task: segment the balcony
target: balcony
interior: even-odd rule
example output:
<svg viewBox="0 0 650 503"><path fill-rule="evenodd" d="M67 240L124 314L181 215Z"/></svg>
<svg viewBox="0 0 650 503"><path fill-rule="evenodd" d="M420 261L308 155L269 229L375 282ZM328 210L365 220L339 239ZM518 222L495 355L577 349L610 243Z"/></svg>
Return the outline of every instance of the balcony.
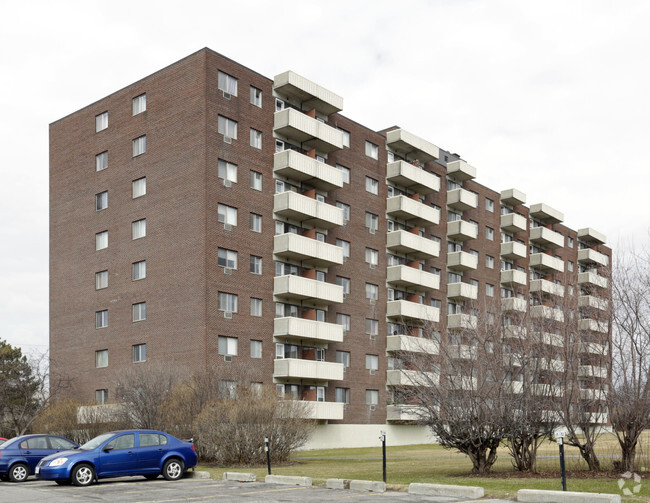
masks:
<svg viewBox="0 0 650 503"><path fill-rule="evenodd" d="M478 296L478 287L467 283L458 282L456 283L451 283L447 285L447 298L455 300L459 300L463 301L468 300L476 300Z"/></svg>
<svg viewBox="0 0 650 503"><path fill-rule="evenodd" d="M548 332L532 332L532 339L534 343L550 346L560 347L558 348L564 347L564 341L563 336L556 334Z"/></svg>
<svg viewBox="0 0 650 503"><path fill-rule="evenodd" d="M530 307L531 317L536 318L541 318L562 323L564 322L564 313L562 310L548 306L540 305Z"/></svg>
<svg viewBox="0 0 650 503"><path fill-rule="evenodd" d="M578 240L590 246L602 245L606 243L606 237L604 234L597 231L591 228L578 229L577 234Z"/></svg>
<svg viewBox="0 0 650 503"><path fill-rule="evenodd" d="M514 260L522 258L526 258L528 250L524 244L514 241L508 242L502 242L500 245L500 254L502 258Z"/></svg>
<svg viewBox="0 0 650 503"><path fill-rule="evenodd" d="M547 280L541 279L532 279L530 282L530 286L529 291L532 293L536 293L538 292L543 294L552 295L560 297L564 297L565 289L563 285L557 284Z"/></svg>
<svg viewBox="0 0 650 503"><path fill-rule="evenodd" d="M462 211L468 211L466 210L477 208L478 204L478 199L477 194L461 188L457 188L447 192L447 205L455 210Z"/></svg>
<svg viewBox="0 0 650 503"><path fill-rule="evenodd" d="M509 338L522 340L526 339L527 335L527 329L519 325L509 325L502 328L502 338L509 339Z"/></svg>
<svg viewBox="0 0 650 503"><path fill-rule="evenodd" d="M607 266L609 262L609 258L605 255L592 249L582 249L578 251L578 263L594 264L602 266Z"/></svg>
<svg viewBox="0 0 650 503"><path fill-rule="evenodd" d="M560 273L564 271L564 262L560 259L552 256L545 253L535 253L530 255L529 267L546 272L550 272L554 271Z"/></svg>
<svg viewBox="0 0 650 503"><path fill-rule="evenodd" d="M545 370L557 372L564 372L565 369L565 365L564 361L558 359L540 358L534 358L530 360L534 369L539 370Z"/></svg>
<svg viewBox="0 0 650 503"><path fill-rule="evenodd" d="M286 71L274 77L273 89L279 93L301 104L304 110L315 109L327 116L343 109L343 98L305 78L291 71Z"/></svg>
<svg viewBox="0 0 650 503"><path fill-rule="evenodd" d="M338 285L333 284L293 275L283 275L274 278L274 296L278 298L301 301L307 301L316 305L325 305L339 303L343 303L343 287Z"/></svg>
<svg viewBox="0 0 650 503"><path fill-rule="evenodd" d="M297 152L293 150L285 150L274 155L274 173L296 181L306 183L320 190L328 191L343 187L343 174L339 169Z"/></svg>
<svg viewBox="0 0 650 503"><path fill-rule="evenodd" d="M426 409L420 406L414 405L389 405L386 407L387 421L418 421L427 414Z"/></svg>
<svg viewBox="0 0 650 503"><path fill-rule="evenodd" d="M522 271L513 269L511 270L502 270L500 282L504 285L518 285L527 286L527 275Z"/></svg>
<svg viewBox="0 0 650 503"><path fill-rule="evenodd" d="M477 316L459 313L460 314L447 314L447 329L466 329L471 330L476 329L478 320Z"/></svg>
<svg viewBox="0 0 650 503"><path fill-rule="evenodd" d="M607 278L602 277L595 273L590 272L578 273L578 284L582 286L592 286L602 288L607 288L608 284Z"/></svg>
<svg viewBox="0 0 650 503"><path fill-rule="evenodd" d="M336 363L320 361L300 359L287 358L285 359L274 359L274 379L306 379L314 381L322 381L343 380L344 376L344 365L340 363Z"/></svg>
<svg viewBox="0 0 650 503"><path fill-rule="evenodd" d="M582 377L607 378L607 368L593 365L582 365L578 367L578 376Z"/></svg>
<svg viewBox="0 0 650 503"><path fill-rule="evenodd" d="M387 308L386 315L388 318L399 319L406 321L412 320L418 322L438 322L440 313L438 308L405 300L397 300L387 302Z"/></svg>
<svg viewBox="0 0 650 503"><path fill-rule="evenodd" d="M467 252L461 251L454 252L449 252L447 255L447 267L454 271L460 272L468 270L475 270L478 265L478 257Z"/></svg>
<svg viewBox="0 0 650 503"><path fill-rule="evenodd" d="M593 296L589 295L582 295L578 297L578 306L582 308L591 308L603 311L607 311L609 308L609 304L608 299Z"/></svg>
<svg viewBox="0 0 650 503"><path fill-rule="evenodd" d="M323 420L343 420L344 416L345 404L337 402L327 402L309 401L305 400L300 402L302 403L304 408L304 414L300 417L304 419Z"/></svg>
<svg viewBox="0 0 650 503"><path fill-rule="evenodd" d="M344 225L344 214L342 209L306 196L293 192L288 191L274 195L274 212L279 216L294 220L323 229L328 229Z"/></svg>
<svg viewBox="0 0 650 503"><path fill-rule="evenodd" d="M387 164L387 177L388 181L400 186L410 189L421 195L426 195L440 190L440 178L435 175L409 163L401 160Z"/></svg>
<svg viewBox="0 0 650 503"><path fill-rule="evenodd" d="M331 343L342 342L344 337L344 327L341 325L294 317L283 317L274 319L274 330L273 334L274 338L280 338L289 341L311 341L314 343Z"/></svg>
<svg viewBox="0 0 650 503"><path fill-rule="evenodd" d="M546 224L559 223L563 221L564 217L563 213L543 203L539 203L530 206L530 215L534 218L543 222Z"/></svg>
<svg viewBox="0 0 650 503"><path fill-rule="evenodd" d="M545 227L532 227L530 230L530 241L546 249L560 248L564 246L564 237L563 235Z"/></svg>
<svg viewBox="0 0 650 503"><path fill-rule="evenodd" d="M274 248L273 252L276 256L292 260L301 261L303 265L325 267L343 264L343 250L341 247L319 241L312 238L292 233L288 233L274 236Z"/></svg>
<svg viewBox="0 0 650 503"><path fill-rule="evenodd" d="M605 334L609 333L608 325L608 321L599 321L599 320L583 318L583 319L578 320L578 329L584 331L597 332Z"/></svg>
<svg viewBox="0 0 650 503"><path fill-rule="evenodd" d="M605 356L609 354L609 349L607 345L590 342L582 342L580 346L580 352L582 353L596 355L601 356Z"/></svg>
<svg viewBox="0 0 650 503"><path fill-rule="evenodd" d="M501 229L508 232L514 232L512 233L527 231L527 220L524 216L517 213L509 213L501 215L500 220Z"/></svg>
<svg viewBox="0 0 650 503"><path fill-rule="evenodd" d="M343 148L343 133L340 131L301 112L292 108L288 108L274 113L274 132L285 136L301 143L302 147L306 149L314 148L318 151L326 153Z"/></svg>
<svg viewBox="0 0 650 503"><path fill-rule="evenodd" d="M406 159L412 161L417 160L424 162L435 160L439 158L439 148L431 143L416 136L402 129L396 129L386 133L386 144L394 151Z"/></svg>
<svg viewBox="0 0 650 503"><path fill-rule="evenodd" d="M438 275L411 267L404 265L398 265L396 266L391 266L387 268L387 282L392 285L403 287L418 291L422 291L435 290L439 289L440 283L440 278Z"/></svg>
<svg viewBox="0 0 650 503"><path fill-rule="evenodd" d="M540 396L551 397L560 397L564 396L564 391L560 385L542 384L536 383L538 384L531 384L531 389L534 395Z"/></svg>
<svg viewBox="0 0 650 503"><path fill-rule="evenodd" d="M393 335L387 337L387 351L405 351L418 353L435 354L439 354L439 343L434 340L420 337L416 337L404 335Z"/></svg>
<svg viewBox="0 0 650 503"><path fill-rule="evenodd" d="M607 392L603 390L599 389L580 389L580 397L582 400L603 401L607 399Z"/></svg>
<svg viewBox="0 0 650 503"><path fill-rule="evenodd" d="M420 227L426 227L439 224L440 218L440 211L437 209L405 196L401 195L388 198L387 203L386 213L395 219L406 221L415 226Z"/></svg>
<svg viewBox="0 0 650 503"><path fill-rule="evenodd" d="M430 239L425 238L413 233L403 230L387 232L387 248L391 251L407 255L412 259L418 260L438 257L440 253L440 244Z"/></svg>
<svg viewBox="0 0 650 503"><path fill-rule="evenodd" d="M476 346L472 346L464 344L454 344L447 347L447 354L448 358L455 359L472 360L476 360L478 354L478 350Z"/></svg>
<svg viewBox="0 0 650 503"><path fill-rule="evenodd" d="M508 298L501 298L501 306L503 310L508 311L513 311L526 313L527 309L527 301L524 299L513 297Z"/></svg>
<svg viewBox="0 0 650 503"><path fill-rule="evenodd" d="M476 168L468 164L462 160L455 160L457 161L447 162L447 175L455 181L460 182L476 178Z"/></svg>
<svg viewBox="0 0 650 503"><path fill-rule="evenodd" d="M386 383L387 386L415 386L430 387L439 385L439 373L427 372L422 372L414 370L387 370Z"/></svg>
<svg viewBox="0 0 650 503"><path fill-rule="evenodd" d="M515 206L525 204L526 200L526 194L516 189L512 188L501 191L500 198L501 202L511 206Z"/></svg>
<svg viewBox="0 0 650 503"><path fill-rule="evenodd" d="M478 225L473 223L461 220L447 222L447 238L457 242L463 242L472 239L476 239L478 236Z"/></svg>

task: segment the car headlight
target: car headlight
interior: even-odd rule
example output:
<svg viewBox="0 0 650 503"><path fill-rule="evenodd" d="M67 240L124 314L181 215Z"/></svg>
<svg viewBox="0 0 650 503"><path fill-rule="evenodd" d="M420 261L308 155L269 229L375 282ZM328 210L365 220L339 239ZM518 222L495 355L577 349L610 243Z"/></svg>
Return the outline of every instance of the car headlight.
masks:
<svg viewBox="0 0 650 503"><path fill-rule="evenodd" d="M50 462L49 466L54 467L63 465L68 459L69 458L63 457L59 458L58 458Z"/></svg>

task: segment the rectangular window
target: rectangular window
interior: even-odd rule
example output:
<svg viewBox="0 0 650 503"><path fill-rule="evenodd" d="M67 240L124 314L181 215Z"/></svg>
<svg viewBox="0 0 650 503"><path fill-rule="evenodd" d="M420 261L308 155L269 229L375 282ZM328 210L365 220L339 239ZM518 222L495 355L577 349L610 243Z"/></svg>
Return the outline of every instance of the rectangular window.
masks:
<svg viewBox="0 0 650 503"><path fill-rule="evenodd" d="M350 206L346 204L339 201L336 202L336 207L343 209L344 219L346 222L350 220Z"/></svg>
<svg viewBox="0 0 650 503"><path fill-rule="evenodd" d="M337 129L342 133L343 137L343 146L349 148L350 146L350 133L347 131L340 128Z"/></svg>
<svg viewBox="0 0 650 503"><path fill-rule="evenodd" d="M105 350L99 350L95 352L96 362L96 368L104 368L108 366L108 350L104 349Z"/></svg>
<svg viewBox="0 0 650 503"><path fill-rule="evenodd" d="M252 86L250 86L250 103L256 106L261 108L262 106L262 91L259 89Z"/></svg>
<svg viewBox="0 0 650 503"><path fill-rule="evenodd" d="M336 239L336 246L343 248L343 257L345 258L349 258L350 256L350 243L351 242L340 239Z"/></svg>
<svg viewBox="0 0 650 503"><path fill-rule="evenodd" d="M231 225L236 227L237 223L237 208L232 207L222 204L218 204L218 221L222 223Z"/></svg>
<svg viewBox="0 0 650 503"><path fill-rule="evenodd" d="M494 289L495 289L494 285L488 284L486 282L486 296L491 297L495 296L494 295Z"/></svg>
<svg viewBox="0 0 650 503"><path fill-rule="evenodd" d="M568 261L567 264L567 268L569 272L573 272L574 270L574 262L570 261Z"/></svg>
<svg viewBox="0 0 650 503"><path fill-rule="evenodd" d="M574 248L574 239L570 237L567 237L567 247L570 248Z"/></svg>
<svg viewBox="0 0 650 503"><path fill-rule="evenodd" d="M96 290L103 289L108 287L108 272L109 271L105 270L96 273Z"/></svg>
<svg viewBox="0 0 650 503"><path fill-rule="evenodd" d="M132 222L132 238L133 240L145 237L146 235L146 219L141 219L136 221Z"/></svg>
<svg viewBox="0 0 650 503"><path fill-rule="evenodd" d="M250 258L250 272L253 274L261 275L262 273L262 257L251 255Z"/></svg>
<svg viewBox="0 0 650 503"><path fill-rule="evenodd" d="M136 363L142 362L146 361L146 344L137 344L139 345L134 345L132 346L133 352L133 362Z"/></svg>
<svg viewBox="0 0 650 503"><path fill-rule="evenodd" d="M108 166L108 151L104 151L96 155L96 171L98 172L103 170L107 168Z"/></svg>
<svg viewBox="0 0 650 503"><path fill-rule="evenodd" d="M485 201L485 209L490 212L494 212L494 201L488 198L486 198Z"/></svg>
<svg viewBox="0 0 650 503"><path fill-rule="evenodd" d="M254 214L255 213L250 213L250 229L251 231L261 233L262 231L262 215Z"/></svg>
<svg viewBox="0 0 650 503"><path fill-rule="evenodd" d="M336 362L344 365L345 369L350 367L350 352L346 351L338 351L337 349L336 354Z"/></svg>
<svg viewBox="0 0 650 503"><path fill-rule="evenodd" d="M250 131L250 146L259 149L263 148L262 147L262 132L251 128Z"/></svg>
<svg viewBox="0 0 650 503"><path fill-rule="evenodd" d="M494 240L494 229L486 226L486 239L490 240Z"/></svg>
<svg viewBox="0 0 650 503"><path fill-rule="evenodd" d="M371 232L375 232L378 228L378 216L369 212L365 212L365 225Z"/></svg>
<svg viewBox="0 0 650 503"><path fill-rule="evenodd" d="M262 341L255 340L251 340L250 343L250 356L251 358L255 358L257 359L262 358Z"/></svg>
<svg viewBox="0 0 650 503"><path fill-rule="evenodd" d="M146 278L146 260L142 260L132 264L132 278L134 281Z"/></svg>
<svg viewBox="0 0 650 503"><path fill-rule="evenodd" d="M104 328L108 326L108 310L102 310L96 312L96 327L97 329L102 328Z"/></svg>
<svg viewBox="0 0 650 503"><path fill-rule="evenodd" d="M137 322L146 320L146 302L139 302L141 303L136 303L132 305L133 317L133 322Z"/></svg>
<svg viewBox="0 0 650 503"><path fill-rule="evenodd" d="M366 369L369 370L378 370L378 355L371 355L367 354L366 357Z"/></svg>
<svg viewBox="0 0 650 503"><path fill-rule="evenodd" d="M221 355L227 355L238 356L238 339L233 337L219 336L218 339L218 353Z"/></svg>
<svg viewBox="0 0 650 503"><path fill-rule="evenodd" d="M262 190L262 173L250 170L250 188L260 191Z"/></svg>
<svg viewBox="0 0 650 503"><path fill-rule="evenodd" d="M223 292L218 292L218 310L223 311L238 312L238 297L236 294L232 294Z"/></svg>
<svg viewBox="0 0 650 503"><path fill-rule="evenodd" d="M486 255L486 267L492 269L494 268L494 257L492 257L488 255Z"/></svg>
<svg viewBox="0 0 650 503"><path fill-rule="evenodd" d="M146 193L146 176L132 181L132 197L133 199L144 196Z"/></svg>
<svg viewBox="0 0 650 503"><path fill-rule="evenodd" d="M345 331L350 331L351 322L351 318L350 315L340 313L336 313L336 324L343 326Z"/></svg>
<svg viewBox="0 0 650 503"><path fill-rule="evenodd" d="M142 94L132 99L132 114L133 116L137 115L146 111L146 94Z"/></svg>
<svg viewBox="0 0 650 503"><path fill-rule="evenodd" d="M250 316L259 317L263 316L262 315L262 299L255 298L251 298L250 301Z"/></svg>
<svg viewBox="0 0 650 503"><path fill-rule="evenodd" d="M368 299L372 299L376 300L378 297L378 285L377 285L366 283L366 298Z"/></svg>
<svg viewBox="0 0 650 503"><path fill-rule="evenodd" d="M132 156L135 157L145 153L146 151L146 134L137 138L132 141Z"/></svg>
<svg viewBox="0 0 650 503"><path fill-rule="evenodd" d="M368 264L376 266L378 263L378 251L370 248L365 247L365 260Z"/></svg>
<svg viewBox="0 0 650 503"><path fill-rule="evenodd" d="M366 319L366 334L373 335L378 335L378 320L370 319Z"/></svg>
<svg viewBox="0 0 650 503"><path fill-rule="evenodd" d="M233 139L237 139L237 122L230 119L226 117L219 115L218 118L218 133L222 135Z"/></svg>
<svg viewBox="0 0 650 503"><path fill-rule="evenodd" d="M229 181L235 183L237 182L237 165L226 161L219 158L218 163L218 178Z"/></svg>
<svg viewBox="0 0 650 503"><path fill-rule="evenodd" d="M366 140L365 145L365 155L374 159L378 159L378 146Z"/></svg>
<svg viewBox="0 0 650 503"><path fill-rule="evenodd" d="M101 231L103 232L96 233L96 250L99 250L104 249L108 247L108 231Z"/></svg>
<svg viewBox="0 0 650 503"><path fill-rule="evenodd" d="M100 132L108 127L108 112L104 112L96 116L95 121L96 119L96 132Z"/></svg>
<svg viewBox="0 0 650 503"><path fill-rule="evenodd" d="M346 167L339 164L337 164L336 167L338 169L343 173L343 182L349 184L350 182L350 169Z"/></svg>
<svg viewBox="0 0 650 503"><path fill-rule="evenodd" d="M379 399L378 390L366 390L366 404L369 405L377 405Z"/></svg>
<svg viewBox="0 0 650 503"><path fill-rule="evenodd" d="M106 389L98 389L97 391L96 389L96 394L95 399L97 404L104 404L108 402L108 390Z"/></svg>
<svg viewBox="0 0 650 503"><path fill-rule="evenodd" d="M350 279L345 277L337 276L336 279L336 284L343 287L343 291L345 295L350 293Z"/></svg>
<svg viewBox="0 0 650 503"><path fill-rule="evenodd" d="M237 88L238 80L234 77L230 75L220 71L218 71L218 89L225 93L229 94L233 96L237 96Z"/></svg>
<svg viewBox="0 0 650 503"><path fill-rule="evenodd" d="M343 403L348 404L350 403L350 389L348 388L336 388L335 391L335 401L339 403Z"/></svg>
<svg viewBox="0 0 650 503"><path fill-rule="evenodd" d="M218 248L218 267L226 267L234 269L237 269L237 260L238 256L236 251L230 250L223 248Z"/></svg>
<svg viewBox="0 0 650 503"><path fill-rule="evenodd" d="M96 195L96 211L100 211L106 209L108 206L108 191L104 191L97 194Z"/></svg>
<svg viewBox="0 0 650 503"><path fill-rule="evenodd" d="M379 194L378 193L378 181L370 177L366 176L366 191L375 195Z"/></svg>

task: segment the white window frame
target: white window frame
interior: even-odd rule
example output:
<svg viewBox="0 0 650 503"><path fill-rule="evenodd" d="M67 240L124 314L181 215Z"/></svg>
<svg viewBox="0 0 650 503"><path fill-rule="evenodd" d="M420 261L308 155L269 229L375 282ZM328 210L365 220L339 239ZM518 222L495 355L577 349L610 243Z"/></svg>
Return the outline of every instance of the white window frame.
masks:
<svg viewBox="0 0 650 503"><path fill-rule="evenodd" d="M107 129L108 125L108 111L98 114L95 118L95 122L96 132L99 132L104 130Z"/></svg>
<svg viewBox="0 0 650 503"><path fill-rule="evenodd" d="M237 183L238 179L238 168L237 164L231 163L222 159L218 159L218 178L229 181L233 183Z"/></svg>
<svg viewBox="0 0 650 503"><path fill-rule="evenodd" d="M251 340L250 343L250 358L257 359L261 359L262 357L263 344L262 341L258 340Z"/></svg>
<svg viewBox="0 0 650 503"><path fill-rule="evenodd" d="M220 115L218 117L218 133L224 136L229 137L233 139L237 139L237 122L224 116Z"/></svg>
<svg viewBox="0 0 650 503"><path fill-rule="evenodd" d="M263 94L261 90L251 85L250 88L250 103L255 106L262 108L262 98Z"/></svg>
<svg viewBox="0 0 650 503"><path fill-rule="evenodd" d="M108 231L107 230L96 233L96 250L100 250L105 249L108 247Z"/></svg>
<svg viewBox="0 0 650 503"><path fill-rule="evenodd" d="M238 209L224 204L218 203L218 221L222 223L234 226L237 226L237 215Z"/></svg>
<svg viewBox="0 0 650 503"><path fill-rule="evenodd" d="M218 311L229 311L234 313L238 313L238 295L225 292L218 292Z"/></svg>
<svg viewBox="0 0 650 503"><path fill-rule="evenodd" d="M135 322L146 321L146 302L139 302L132 304L132 321Z"/></svg>
<svg viewBox="0 0 650 503"><path fill-rule="evenodd" d="M98 389L94 391L96 392L95 399L96 403L102 405L108 402L108 389Z"/></svg>
<svg viewBox="0 0 650 503"><path fill-rule="evenodd" d="M146 195L146 177L142 177L132 181L132 198L134 199Z"/></svg>
<svg viewBox="0 0 650 503"><path fill-rule="evenodd" d="M108 151L104 151L97 154L96 155L96 172L103 171L103 170L108 168Z"/></svg>
<svg viewBox="0 0 650 503"><path fill-rule="evenodd" d="M218 250L218 267L222 267L226 268L237 269L238 267L238 255L237 251L219 247Z"/></svg>
<svg viewBox="0 0 650 503"><path fill-rule="evenodd" d="M342 133L343 137L343 146L349 148L350 146L350 132L340 128L336 128Z"/></svg>
<svg viewBox="0 0 650 503"><path fill-rule="evenodd" d="M261 149L262 149L262 132L253 128L250 128L250 146L254 148Z"/></svg>
<svg viewBox="0 0 650 503"><path fill-rule="evenodd" d="M226 73L219 70L218 73L218 89L224 92L236 97L238 92L238 79L229 74Z"/></svg>
<svg viewBox="0 0 650 503"><path fill-rule="evenodd" d="M222 336L218 336L218 354L226 356L238 356L238 338L234 337Z"/></svg>
<svg viewBox="0 0 650 503"><path fill-rule="evenodd" d="M144 343L142 344L137 344L132 346L133 363L140 363L146 361L146 344Z"/></svg>
<svg viewBox="0 0 650 503"><path fill-rule="evenodd" d="M378 262L378 251L367 247L365 249L365 260L368 264L377 266Z"/></svg>
<svg viewBox="0 0 650 503"><path fill-rule="evenodd" d="M104 289L108 287L108 281L109 279L108 270L104 270L102 271L96 272L95 276L96 282L96 290Z"/></svg>
<svg viewBox="0 0 650 503"><path fill-rule="evenodd" d="M372 231L377 231L378 227L378 215L376 215L370 212L366 212L365 215L365 227Z"/></svg>
<svg viewBox="0 0 650 503"><path fill-rule="evenodd" d="M379 398L379 391L377 390L366 389L366 404L375 406L378 404Z"/></svg>
<svg viewBox="0 0 650 503"><path fill-rule="evenodd" d="M372 319L366 318L366 331L365 333L369 335L378 335L378 331L379 321L375 319Z"/></svg>
<svg viewBox="0 0 650 503"><path fill-rule="evenodd" d="M132 264L132 281L138 281L146 278L146 259L141 261L137 261Z"/></svg>
<svg viewBox="0 0 650 503"><path fill-rule="evenodd" d="M106 309L102 310L96 311L96 329L99 329L108 327L108 320L109 322L108 314L108 310Z"/></svg>
<svg viewBox="0 0 650 503"><path fill-rule="evenodd" d="M146 217L132 222L132 240L140 239L146 237Z"/></svg>
<svg viewBox="0 0 650 503"><path fill-rule="evenodd" d="M350 184L350 169L346 167L339 164L337 164L336 167L338 169L343 173L343 182L349 184Z"/></svg>
<svg viewBox="0 0 650 503"><path fill-rule="evenodd" d="M372 158L373 159L377 160L378 158L378 145L366 140L365 145L365 155Z"/></svg>
<svg viewBox="0 0 650 503"><path fill-rule="evenodd" d="M253 213L250 213L249 219L250 229L251 231L261 233L262 231L262 215L257 214Z"/></svg>
<svg viewBox="0 0 650 503"><path fill-rule="evenodd" d="M378 285L367 283L365 284L365 288L366 298L368 299L377 300L378 296Z"/></svg>
<svg viewBox="0 0 650 503"><path fill-rule="evenodd" d="M96 194L96 211L98 212L104 210L108 208L108 191L103 191L101 192Z"/></svg>
<svg viewBox="0 0 650 503"><path fill-rule="evenodd" d="M378 367L379 359L378 355L366 354L366 370L378 370Z"/></svg>
<svg viewBox="0 0 650 503"><path fill-rule="evenodd" d="M263 181L262 173L256 171L250 170L249 178L250 186L251 189L259 191L262 191L262 179Z"/></svg>
<svg viewBox="0 0 650 503"><path fill-rule="evenodd" d="M260 256L250 255L250 266L249 270L251 274L260 275L262 275L262 257Z"/></svg>
<svg viewBox="0 0 650 503"><path fill-rule="evenodd" d="M138 96L137 96L132 99L132 116L137 115L146 111L146 93L144 93Z"/></svg>
<svg viewBox="0 0 650 503"><path fill-rule="evenodd" d="M368 176L366 176L366 192L368 192L375 195L378 195L378 187L379 183L378 180Z"/></svg>
<svg viewBox="0 0 650 503"><path fill-rule="evenodd" d="M146 134L136 138L132 140L132 157L136 157L145 153L146 153Z"/></svg>
<svg viewBox="0 0 650 503"><path fill-rule="evenodd" d="M262 299L256 298L251 298L250 301L250 316L255 317L262 317L263 301Z"/></svg>

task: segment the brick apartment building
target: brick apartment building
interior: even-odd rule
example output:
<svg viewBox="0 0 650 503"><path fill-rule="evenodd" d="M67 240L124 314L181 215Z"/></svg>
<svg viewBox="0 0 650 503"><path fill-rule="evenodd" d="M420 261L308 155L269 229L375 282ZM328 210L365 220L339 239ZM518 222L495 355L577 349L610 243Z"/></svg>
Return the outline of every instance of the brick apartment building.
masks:
<svg viewBox="0 0 650 503"><path fill-rule="evenodd" d="M275 384L280 393L311 401L311 416L335 424L388 424L408 421L408 412L392 403L391 386L402 382L391 353L411 348L415 339L423 336L433 353L454 331L473 324L488 299L505 310L558 320L554 300L575 294L579 305L606 312L610 295L607 279L611 255L602 234L588 227L575 231L562 225L563 213L542 203L526 206L526 195L517 189L493 190L475 182L476 170L462 159L396 126L375 132L342 115L343 98L290 71L270 79L205 48L50 125L50 320L51 375L73 377L75 396L84 401L112 401L116 379L125 369L160 362L185 374L214 365L233 375L246 375L252 386ZM607 342L610 329L585 318L584 332ZM595 367L590 374L607 376Z"/></svg>

